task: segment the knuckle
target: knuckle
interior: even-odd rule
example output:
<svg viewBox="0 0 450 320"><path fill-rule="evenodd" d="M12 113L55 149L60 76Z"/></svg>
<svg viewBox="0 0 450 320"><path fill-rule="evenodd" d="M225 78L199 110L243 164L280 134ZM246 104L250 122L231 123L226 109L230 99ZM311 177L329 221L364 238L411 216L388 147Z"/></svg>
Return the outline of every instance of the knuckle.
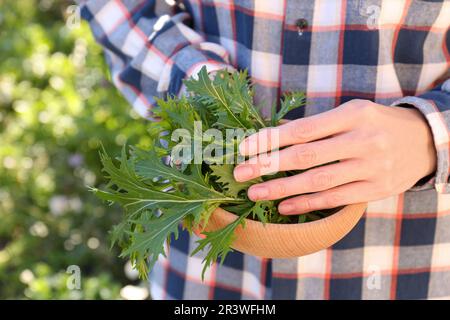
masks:
<svg viewBox="0 0 450 320"><path fill-rule="evenodd" d="M389 141L384 134L376 134L371 138L373 147L375 150L385 152L383 151L387 151Z"/></svg>
<svg viewBox="0 0 450 320"><path fill-rule="evenodd" d="M294 152L295 152L295 159L297 163L300 168L305 168L313 166L316 162L317 158L317 155L315 151L309 148L305 148L297 147Z"/></svg>
<svg viewBox="0 0 450 320"><path fill-rule="evenodd" d="M279 129L277 128L266 128L265 131L265 138L266 144L265 149L270 150L271 150L278 146L279 144L279 138L278 140L279 134Z"/></svg>
<svg viewBox="0 0 450 320"><path fill-rule="evenodd" d="M309 121L293 122L292 122L289 133L293 139L300 141L308 141L312 136L315 129L314 125L311 121L307 120Z"/></svg>
<svg viewBox="0 0 450 320"><path fill-rule="evenodd" d="M271 161L270 156L266 153L262 153L264 154L259 154L258 157L257 162L260 167L266 169L270 167Z"/></svg>
<svg viewBox="0 0 450 320"><path fill-rule="evenodd" d="M365 104L366 100L362 99L355 99L351 100L353 106L357 108L360 108Z"/></svg>
<svg viewBox="0 0 450 320"><path fill-rule="evenodd" d="M351 101L355 102L354 103L354 104L359 106L360 107L366 106L369 102L370 104L370 101L365 99L355 99Z"/></svg>
<svg viewBox="0 0 450 320"><path fill-rule="evenodd" d="M314 210L313 207L313 200L311 198L307 197L302 201L302 202L301 206L304 212L310 212Z"/></svg>
<svg viewBox="0 0 450 320"><path fill-rule="evenodd" d="M361 111L365 104L366 100L360 99L354 99L344 104L345 108L349 110L350 111Z"/></svg>
<svg viewBox="0 0 450 320"><path fill-rule="evenodd" d="M352 110L356 114L367 117L372 117L374 114L375 109L376 111L375 104L369 100L359 99L353 99L349 105L349 106Z"/></svg>
<svg viewBox="0 0 450 320"><path fill-rule="evenodd" d="M389 159L384 159L383 162L383 167L384 171L392 171L394 167L394 163L393 160Z"/></svg>
<svg viewBox="0 0 450 320"><path fill-rule="evenodd" d="M258 153L265 152L270 149L270 143L271 145L270 136L270 128L262 128L258 133L256 137L255 145L254 146L257 152Z"/></svg>
<svg viewBox="0 0 450 320"><path fill-rule="evenodd" d="M332 176L329 172L324 171L320 171L313 174L312 173L311 180L311 184L313 188L321 189L329 187L333 184L333 180L334 180Z"/></svg>
<svg viewBox="0 0 450 320"><path fill-rule="evenodd" d="M258 160L258 165L261 171L265 173L265 174L274 173L278 172L280 169L280 158L278 152L274 152L276 153L270 153L260 154Z"/></svg>
<svg viewBox="0 0 450 320"><path fill-rule="evenodd" d="M326 196L325 201L326 205L331 208L333 208L342 205L344 199L342 194L337 192L333 192Z"/></svg>
<svg viewBox="0 0 450 320"><path fill-rule="evenodd" d="M272 193L278 197L276 198L281 198L287 196L287 189L285 183L279 183L275 185L272 191L274 192Z"/></svg>
<svg viewBox="0 0 450 320"><path fill-rule="evenodd" d="M361 103L360 108L360 109L364 115L371 118L372 117L376 115L376 112L379 110L375 107L375 103L372 102L368 100L365 100L364 103Z"/></svg>

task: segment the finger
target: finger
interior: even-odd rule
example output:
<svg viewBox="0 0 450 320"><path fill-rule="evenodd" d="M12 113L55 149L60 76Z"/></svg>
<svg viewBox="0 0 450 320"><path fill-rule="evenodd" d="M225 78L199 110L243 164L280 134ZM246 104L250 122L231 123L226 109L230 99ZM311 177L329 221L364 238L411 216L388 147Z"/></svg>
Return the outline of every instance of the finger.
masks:
<svg viewBox="0 0 450 320"><path fill-rule="evenodd" d="M351 114L342 112L341 107L326 112L305 118L297 119L276 127L262 129L258 132L248 137L241 142L239 146L239 153L245 156L250 156L276 149L285 146L313 141L343 132L350 128L351 124Z"/></svg>
<svg viewBox="0 0 450 320"><path fill-rule="evenodd" d="M272 180L251 186L248 191L248 196L252 201L281 199L289 196L326 190L344 184L365 179L365 170L361 164L361 161L356 159L349 160L312 169L300 174L294 176Z"/></svg>
<svg viewBox="0 0 450 320"><path fill-rule="evenodd" d="M375 196L373 192L373 184L367 181L358 181L320 192L296 197L288 199L280 203L278 208L280 213L286 215L299 214L311 212L316 210L336 208L345 205L375 200Z"/></svg>
<svg viewBox="0 0 450 320"><path fill-rule="evenodd" d="M327 139L304 144L299 144L274 152L260 154L238 165L234 170L234 178L239 182L250 180L263 175L273 174L279 171L302 170L339 160L354 158L360 155L361 151L351 134L345 134Z"/></svg>

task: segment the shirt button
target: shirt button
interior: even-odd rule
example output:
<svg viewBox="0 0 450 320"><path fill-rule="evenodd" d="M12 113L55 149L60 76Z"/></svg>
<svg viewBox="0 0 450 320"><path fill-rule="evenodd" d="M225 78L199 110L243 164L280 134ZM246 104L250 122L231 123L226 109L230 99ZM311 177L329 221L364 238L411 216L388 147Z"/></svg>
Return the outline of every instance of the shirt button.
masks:
<svg viewBox="0 0 450 320"><path fill-rule="evenodd" d="M296 21L296 25L299 36L303 35L304 30L308 28L308 22L305 18L301 18L297 20Z"/></svg>

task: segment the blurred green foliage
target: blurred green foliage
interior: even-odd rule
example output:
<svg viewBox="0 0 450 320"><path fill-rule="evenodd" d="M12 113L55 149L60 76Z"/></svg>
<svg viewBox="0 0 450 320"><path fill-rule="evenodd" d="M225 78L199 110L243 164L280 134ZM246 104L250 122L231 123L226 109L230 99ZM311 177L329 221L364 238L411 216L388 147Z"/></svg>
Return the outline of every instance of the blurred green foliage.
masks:
<svg viewBox="0 0 450 320"><path fill-rule="evenodd" d="M108 80L108 72L100 47L96 45L86 24L73 28L66 27L71 1L43 0L0 0L0 252L0 298L65 299L107 299L120 298L119 289L133 282L124 275L124 261L118 258L118 251L110 249L108 230L120 220L121 210L114 206L108 207L87 190L86 185L99 186L103 183L98 153L101 142L111 154L117 154L124 143L147 145L145 121L137 116ZM67 286L69 274L65 271L72 264L81 268L81 290L69 290Z"/></svg>

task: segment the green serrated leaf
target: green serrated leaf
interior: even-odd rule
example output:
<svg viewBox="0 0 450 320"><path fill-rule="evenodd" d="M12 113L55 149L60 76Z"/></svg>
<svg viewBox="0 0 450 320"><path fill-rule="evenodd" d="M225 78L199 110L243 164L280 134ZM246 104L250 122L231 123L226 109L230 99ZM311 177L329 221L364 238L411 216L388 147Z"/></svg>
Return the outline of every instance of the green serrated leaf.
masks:
<svg viewBox="0 0 450 320"><path fill-rule="evenodd" d="M248 189L251 185L261 181L261 179L257 179L244 182L237 182L234 178L233 172L234 168L234 165L228 164L221 165L211 165L210 168L212 171L211 175L217 177L216 181L222 185L225 194L232 197L237 197L243 191Z"/></svg>
<svg viewBox="0 0 450 320"><path fill-rule="evenodd" d="M204 232L201 234L205 235L205 238L197 240L198 245L191 254L191 256L204 249L208 246L209 251L207 253L203 261L203 267L201 275L203 281L204 279L204 275L206 271L211 265L214 262L220 259L220 263L222 264L228 253L232 251L231 245L235 239L235 230L240 224L245 225L245 219L250 212L248 212L243 215L239 216L236 220L225 227L221 229L215 231L209 232Z"/></svg>
<svg viewBox="0 0 450 320"><path fill-rule="evenodd" d="M104 150L100 155L104 170L109 182L105 189L92 189L98 197L111 203L117 202L125 208L124 219L111 232L112 243L122 247L122 257L128 257L141 276L145 278L148 271L152 269L159 256L165 255L164 244L178 237L180 223L190 232L195 228L206 227L212 213L216 208L221 207L238 215L237 219L223 229L212 232L205 232L205 238L198 241L198 245L191 255L208 248L202 272L202 279L207 268L214 262L220 259L222 264L235 238L234 231L240 224L245 225L245 217L266 223L292 223L290 217L281 215L277 212L276 201L262 201L254 203L248 199L246 192L250 185L264 181L260 178L243 183L235 182L233 174L234 165L212 165L207 158L201 163L176 163L172 155L179 141L172 140L174 130L181 129L187 130L194 138L188 141L188 146L196 144L205 131L213 127L219 129L226 137L226 129L239 129L247 134L265 127L266 123L262 118L258 108L253 104L254 90L250 83L247 70L230 73L225 70L219 70L212 80L205 67L199 72L197 79L191 78L184 81L189 94L187 97L169 97L164 100L157 100L158 106L153 109L154 118L159 120L148 124L152 147L148 151L133 147L128 155L125 146L118 160L110 158ZM304 103L304 95L297 93L284 95L279 112L273 109L271 121L266 122L274 126L290 111ZM228 143L225 147L228 153L222 156L228 159L237 155L235 150L240 138ZM201 121L202 125L200 129L194 125L194 121ZM273 175L263 180L275 179L278 175ZM164 156L169 161L162 161ZM206 141L201 141L202 147ZM306 215L308 222L310 216Z"/></svg>
<svg viewBox="0 0 450 320"><path fill-rule="evenodd" d="M271 201L257 201L251 210L253 217L257 217L259 221L260 221L264 224L268 222L268 211L271 205Z"/></svg>
<svg viewBox="0 0 450 320"><path fill-rule="evenodd" d="M293 93L288 93L284 95L283 99L281 101L281 106L279 111L275 113L274 117L276 117L271 121L276 124L277 124L285 117L287 113L297 108L304 106L306 102L306 96L301 92L291 92Z"/></svg>
<svg viewBox="0 0 450 320"><path fill-rule="evenodd" d="M152 269L160 254L166 256L164 249L164 242L172 236L176 239L178 238L178 226L187 215L192 215L193 217L200 216L204 209L203 204L201 203L192 203L170 209L165 209L160 217L150 216L144 216L139 219L131 221L133 224L141 225L143 230L140 232L135 232L131 234L132 241L129 247L128 247L122 252L122 256L138 255L137 256L149 259L148 265L149 269Z"/></svg>

